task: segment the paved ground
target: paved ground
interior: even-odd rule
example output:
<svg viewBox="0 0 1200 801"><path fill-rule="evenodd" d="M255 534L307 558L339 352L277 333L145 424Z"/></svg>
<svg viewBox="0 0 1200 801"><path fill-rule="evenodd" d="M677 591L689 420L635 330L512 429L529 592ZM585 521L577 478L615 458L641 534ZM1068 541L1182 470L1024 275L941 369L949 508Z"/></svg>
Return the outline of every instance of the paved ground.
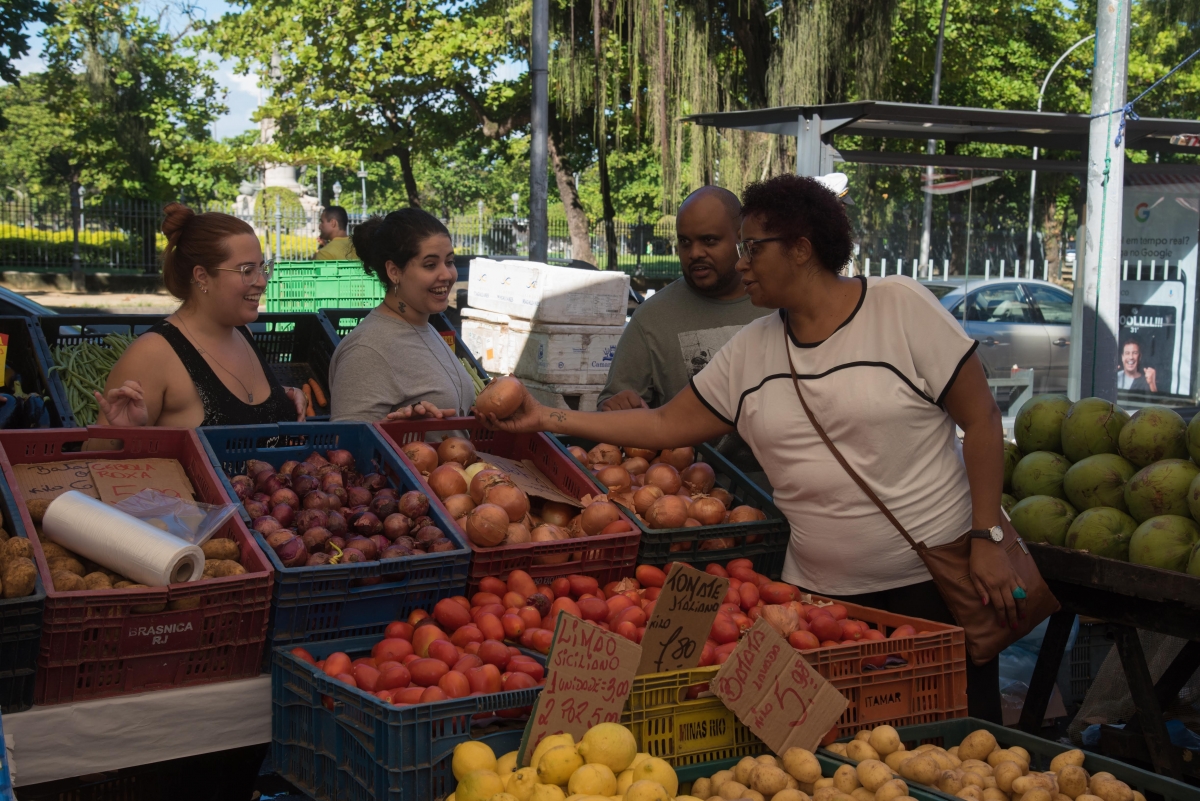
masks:
<svg viewBox="0 0 1200 801"><path fill-rule="evenodd" d="M63 313L105 312L110 313L156 313L169 314L178 307L179 302L170 295L161 294L111 293L69 293L41 290L18 290L21 294L43 305Z"/></svg>

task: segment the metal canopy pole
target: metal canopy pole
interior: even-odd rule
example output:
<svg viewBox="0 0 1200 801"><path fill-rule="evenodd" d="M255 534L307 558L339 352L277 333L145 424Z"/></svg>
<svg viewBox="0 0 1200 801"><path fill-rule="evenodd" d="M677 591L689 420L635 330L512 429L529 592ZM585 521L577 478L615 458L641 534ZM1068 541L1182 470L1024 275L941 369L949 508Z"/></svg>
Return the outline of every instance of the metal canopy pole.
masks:
<svg viewBox="0 0 1200 801"><path fill-rule="evenodd" d="M1073 399L1095 395L1116 402L1118 358L1120 268L1125 137L1116 142L1126 97L1127 57L1130 26L1130 0L1113 0L1098 7L1089 138L1085 232L1081 275L1077 277L1072 320L1072 341L1068 394Z"/></svg>
<svg viewBox="0 0 1200 801"><path fill-rule="evenodd" d="M548 192L547 164L548 154L548 60L549 38L548 30L549 0L533 0L531 57L532 103L531 113L529 258L533 261L545 262L548 254L548 222L547 218Z"/></svg>
<svg viewBox="0 0 1200 801"><path fill-rule="evenodd" d="M931 104L936 107L939 103L940 84L944 44L944 37L948 0L943 0L939 28L935 57L935 65ZM919 264L923 270L929 263L931 242L932 210L932 192L925 192L923 213L923 225L920 246ZM931 186L933 181L933 168L927 166L925 176L926 187ZM930 139L927 143L927 155L936 154L936 140ZM932 279L932 270L929 275Z"/></svg>

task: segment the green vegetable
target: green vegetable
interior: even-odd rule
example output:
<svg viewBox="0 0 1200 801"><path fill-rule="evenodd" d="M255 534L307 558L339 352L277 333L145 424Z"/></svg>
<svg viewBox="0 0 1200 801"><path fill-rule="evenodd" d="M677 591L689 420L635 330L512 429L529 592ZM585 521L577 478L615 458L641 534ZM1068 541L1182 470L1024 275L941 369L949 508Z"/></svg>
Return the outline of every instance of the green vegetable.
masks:
<svg viewBox="0 0 1200 801"><path fill-rule="evenodd" d="M135 340L134 335L107 334L101 343L86 341L65 345L57 345L52 348L52 356L55 363L50 372L59 372L68 396L68 401L75 419L80 426L87 426L96 423L99 410L93 391L102 393L109 374L126 349Z"/></svg>
<svg viewBox="0 0 1200 801"><path fill-rule="evenodd" d="M477 395L486 387L486 382L478 375L473 367L465 357L460 357L460 361L471 379Z"/></svg>

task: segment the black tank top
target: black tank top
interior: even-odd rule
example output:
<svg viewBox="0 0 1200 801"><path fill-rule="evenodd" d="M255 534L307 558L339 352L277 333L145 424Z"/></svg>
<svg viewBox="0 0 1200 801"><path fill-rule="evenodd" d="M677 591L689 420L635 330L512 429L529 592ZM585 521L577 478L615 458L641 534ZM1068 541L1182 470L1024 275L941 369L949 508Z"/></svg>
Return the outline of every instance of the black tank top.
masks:
<svg viewBox="0 0 1200 801"><path fill-rule="evenodd" d="M192 380L203 405L205 416L201 425L244 425L293 422L298 418L295 406L273 374L247 329L243 327L236 329L246 338L264 371L270 388L270 394L264 402L257 404L245 403L225 386L196 348L180 330L164 319L149 330L164 337L181 361Z"/></svg>

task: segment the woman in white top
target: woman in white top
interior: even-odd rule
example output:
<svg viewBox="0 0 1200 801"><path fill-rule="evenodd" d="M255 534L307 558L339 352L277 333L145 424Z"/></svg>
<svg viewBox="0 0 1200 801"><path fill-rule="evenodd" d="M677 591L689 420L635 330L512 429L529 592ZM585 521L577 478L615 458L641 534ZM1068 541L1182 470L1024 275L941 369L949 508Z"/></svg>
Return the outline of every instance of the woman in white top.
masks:
<svg viewBox="0 0 1200 801"><path fill-rule="evenodd" d="M918 542L941 546L972 530L971 577L982 604L993 606L1001 623L1014 626L1024 613L1017 577L1000 547L985 536L1000 523L1003 464L1002 421L975 350L976 345L927 290L908 277L852 278L841 274L852 253L851 226L836 195L813 179L787 175L750 186L745 193L738 268L754 305L780 310L745 326L686 388L663 407L598 414L546 408L527 395L520 410L508 421L490 420L491 425L509 431L545 430L616 444L658 449L701 443L736 430L752 449L774 489L774 501L789 520L792 533L782 578L807 590L902 614L953 623L953 619L919 557L835 460L806 417L792 384L789 352L809 407L840 451ZM998 661L979 667L967 664L969 714L999 722ZM961 445L956 436L956 426L965 432Z"/></svg>

